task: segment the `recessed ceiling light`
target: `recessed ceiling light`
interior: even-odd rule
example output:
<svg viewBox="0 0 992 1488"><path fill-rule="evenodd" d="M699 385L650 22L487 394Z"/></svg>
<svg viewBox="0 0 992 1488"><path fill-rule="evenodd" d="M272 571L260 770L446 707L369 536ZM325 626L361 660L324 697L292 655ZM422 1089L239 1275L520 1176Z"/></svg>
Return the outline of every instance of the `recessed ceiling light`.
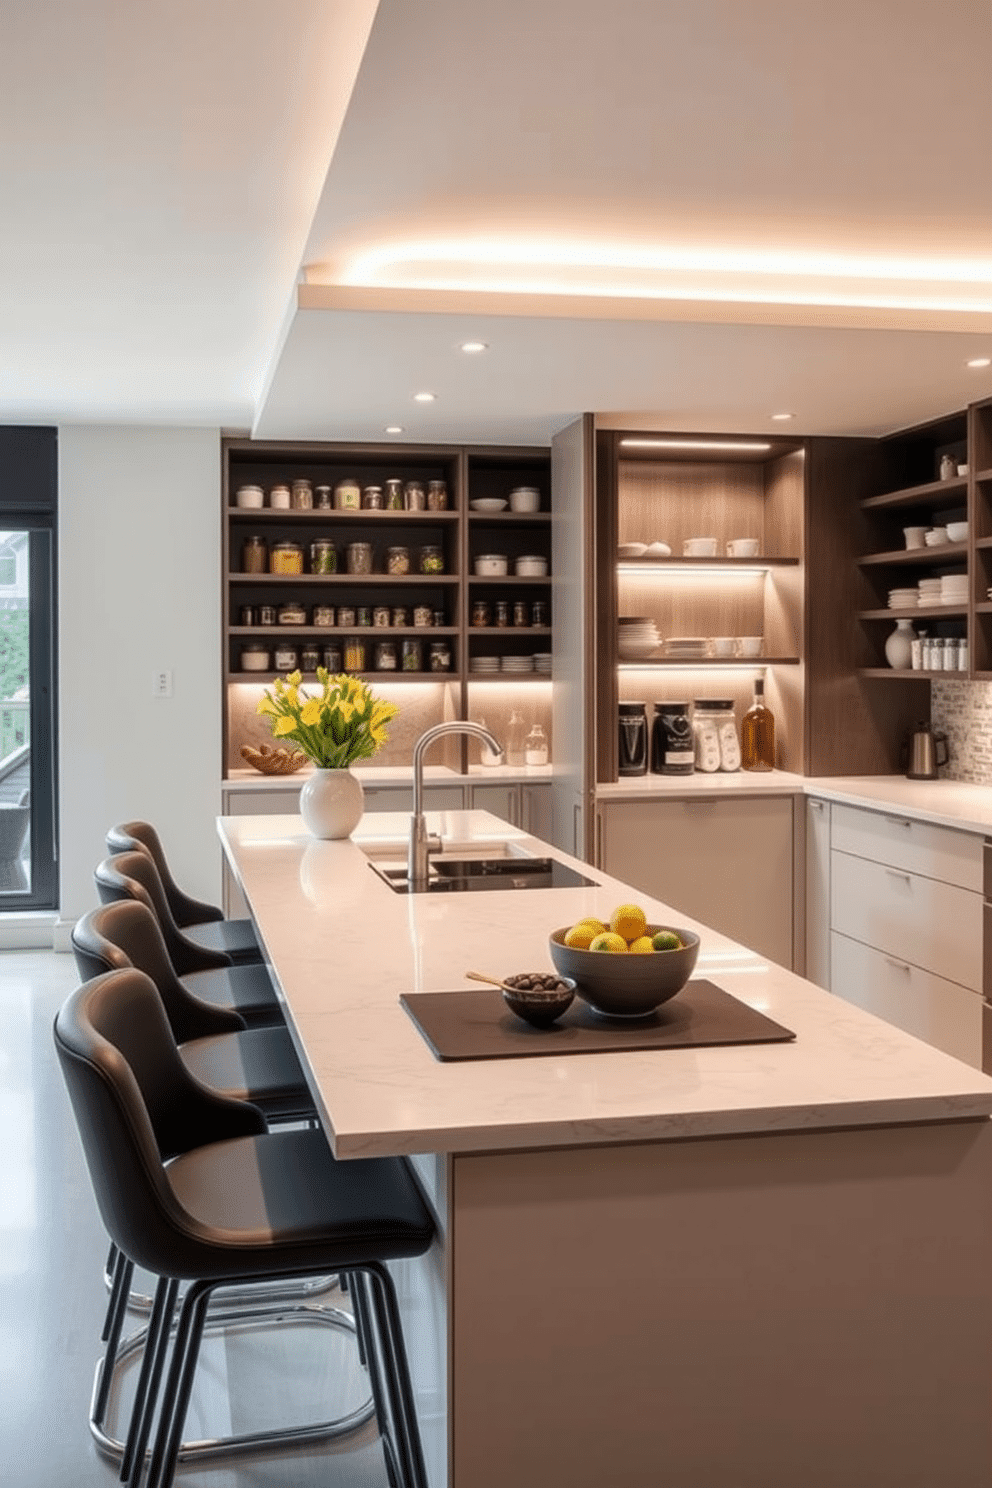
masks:
<svg viewBox="0 0 992 1488"><path fill-rule="evenodd" d="M772 421L787 421L792 419L796 416L790 412L778 412L771 415Z"/></svg>
<svg viewBox="0 0 992 1488"><path fill-rule="evenodd" d="M992 358L988 357L979 357L968 360L967 365L970 368L986 368L992 365Z"/></svg>
<svg viewBox="0 0 992 1488"><path fill-rule="evenodd" d="M698 439L652 438L624 438L619 441L622 448L657 449L708 450L747 452L768 452L772 446L765 442Z"/></svg>
<svg viewBox="0 0 992 1488"><path fill-rule="evenodd" d="M436 396L434 393L427 391L422 391L414 394L414 401L425 403L435 401Z"/></svg>
<svg viewBox="0 0 992 1488"><path fill-rule="evenodd" d="M488 349L488 344L480 341L469 341L461 344L461 349L464 353L475 354L483 352Z"/></svg>
<svg viewBox="0 0 992 1488"><path fill-rule="evenodd" d="M399 434L403 432L403 427L401 426L392 425L385 428L385 433L390 434Z"/></svg>

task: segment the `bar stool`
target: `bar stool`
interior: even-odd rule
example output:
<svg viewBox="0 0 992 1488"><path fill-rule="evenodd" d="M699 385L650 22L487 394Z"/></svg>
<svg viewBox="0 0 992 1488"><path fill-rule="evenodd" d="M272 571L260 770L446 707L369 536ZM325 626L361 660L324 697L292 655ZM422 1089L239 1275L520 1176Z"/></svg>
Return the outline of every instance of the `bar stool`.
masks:
<svg viewBox="0 0 992 1488"><path fill-rule="evenodd" d="M146 1488L172 1488L209 1298L218 1287L340 1271L360 1277L368 1334L370 1373L390 1481L402 1488L426 1488L426 1478L396 1296L384 1261L423 1255L432 1243L435 1228L407 1165L399 1158L336 1163L320 1131L267 1131L258 1108L214 1095L190 1076L177 1052L161 1001L149 977L134 969L111 972L86 983L68 998L55 1020L55 1042L102 1220L123 1255L160 1277L139 1389L127 1473L130 1488L139 1484L169 1344L169 1321L180 1281L188 1281L164 1386ZM207 1123L217 1137L209 1146L183 1151L184 1142ZM167 1163L162 1154L178 1148L180 1155Z"/></svg>
<svg viewBox="0 0 992 1488"><path fill-rule="evenodd" d="M155 863L145 851L133 851L102 860L93 873L98 896L102 904L125 900L138 900L156 916L174 971L199 999L223 1007L234 1007L250 1024L282 1022L276 995L266 968L261 964L233 966L227 954L195 945L174 922Z"/></svg>
<svg viewBox="0 0 992 1488"><path fill-rule="evenodd" d="M185 893L176 882L169 867L158 833L150 823L136 820L112 827L105 838L110 855L136 850L147 852L156 865L170 910L176 924L190 940L206 949L223 952L231 957L235 964L258 961L262 957L251 919L226 919L220 907L194 898Z"/></svg>

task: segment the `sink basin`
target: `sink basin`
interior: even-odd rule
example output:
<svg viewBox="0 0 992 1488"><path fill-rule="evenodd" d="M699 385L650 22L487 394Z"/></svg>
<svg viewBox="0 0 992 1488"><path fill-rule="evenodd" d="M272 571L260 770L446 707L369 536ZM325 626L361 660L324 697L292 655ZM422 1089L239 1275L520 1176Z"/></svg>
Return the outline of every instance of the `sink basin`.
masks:
<svg viewBox="0 0 992 1488"><path fill-rule="evenodd" d="M372 869L397 893L423 892L438 893L555 888L596 885L594 881L552 858L540 858L519 851L486 856L459 856L440 854L431 858L429 879L425 887L411 890L406 866L370 860Z"/></svg>
<svg viewBox="0 0 992 1488"><path fill-rule="evenodd" d="M441 851L432 853L431 861L434 865L447 861L497 861L510 860L517 861L533 857L533 853L516 840L458 842L444 839ZM373 862L394 866L402 863L405 871L407 846L405 841L401 844L394 841L371 841L359 844L363 853Z"/></svg>

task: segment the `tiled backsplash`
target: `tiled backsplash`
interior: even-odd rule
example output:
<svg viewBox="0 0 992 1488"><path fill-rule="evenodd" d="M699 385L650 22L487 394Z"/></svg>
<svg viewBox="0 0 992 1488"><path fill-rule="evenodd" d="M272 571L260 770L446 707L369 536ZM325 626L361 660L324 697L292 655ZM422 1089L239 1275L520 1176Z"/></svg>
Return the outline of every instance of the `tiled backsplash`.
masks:
<svg viewBox="0 0 992 1488"><path fill-rule="evenodd" d="M932 684L932 723L934 730L947 734L950 757L949 765L941 770L941 777L976 784L992 784L992 683L963 680L934 680Z"/></svg>

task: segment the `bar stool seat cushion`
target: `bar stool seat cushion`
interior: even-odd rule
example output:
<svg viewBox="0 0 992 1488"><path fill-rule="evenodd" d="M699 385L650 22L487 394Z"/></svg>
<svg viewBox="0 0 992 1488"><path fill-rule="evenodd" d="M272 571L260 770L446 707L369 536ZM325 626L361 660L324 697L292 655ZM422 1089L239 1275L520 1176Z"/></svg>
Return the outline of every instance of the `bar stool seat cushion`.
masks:
<svg viewBox="0 0 992 1488"><path fill-rule="evenodd" d="M182 927L185 937L205 950L227 954L236 964L246 962L258 963L260 954L252 922L248 919L235 919L203 922Z"/></svg>
<svg viewBox="0 0 992 1488"><path fill-rule="evenodd" d="M250 1022L256 1021L259 1015L270 1015L273 1021L282 1022L282 1014L271 979L264 965L256 963L220 969L189 973L179 979L188 990L203 1001L216 1007L229 1008L233 1007Z"/></svg>
<svg viewBox="0 0 992 1488"><path fill-rule="evenodd" d="M248 1030L243 1034L221 1034L198 1039L180 1047L180 1056L188 1071L206 1085L231 1098L258 1101L269 1116L301 1111L306 1108L310 1098L305 1078L288 1031L280 1027L260 1027Z"/></svg>

